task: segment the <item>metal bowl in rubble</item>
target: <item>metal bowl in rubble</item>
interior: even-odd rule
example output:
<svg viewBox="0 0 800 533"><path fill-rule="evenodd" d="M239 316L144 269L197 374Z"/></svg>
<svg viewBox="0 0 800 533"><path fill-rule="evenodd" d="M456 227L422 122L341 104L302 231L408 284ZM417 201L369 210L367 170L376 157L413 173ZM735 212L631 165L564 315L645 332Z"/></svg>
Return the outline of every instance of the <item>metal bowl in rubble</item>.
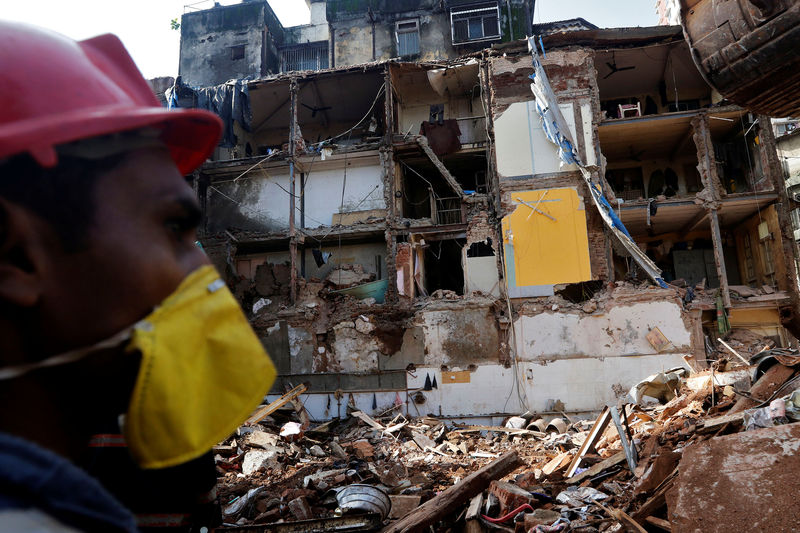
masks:
<svg viewBox="0 0 800 533"><path fill-rule="evenodd" d="M376 513L380 514L384 519L388 516L391 509L391 501L388 495L384 491L377 487L365 484L353 484L339 490L337 494L337 500L340 508L344 513L353 512Z"/></svg>

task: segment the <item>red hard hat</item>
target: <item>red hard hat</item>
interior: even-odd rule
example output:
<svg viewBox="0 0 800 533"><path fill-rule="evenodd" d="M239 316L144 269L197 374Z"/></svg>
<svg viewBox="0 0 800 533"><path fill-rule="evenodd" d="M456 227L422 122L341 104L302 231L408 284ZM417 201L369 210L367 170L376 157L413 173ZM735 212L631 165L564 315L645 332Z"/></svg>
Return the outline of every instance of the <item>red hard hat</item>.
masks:
<svg viewBox="0 0 800 533"><path fill-rule="evenodd" d="M147 127L161 128L161 138L168 148L179 170L186 175L203 163L216 147L223 128L221 120L214 114L203 110L168 110L162 107L119 39L109 34L78 42L56 33L28 25L0 21L0 95L4 104L0 107L0 159L27 151L42 166L51 167L57 164L56 145L88 138Z"/></svg>

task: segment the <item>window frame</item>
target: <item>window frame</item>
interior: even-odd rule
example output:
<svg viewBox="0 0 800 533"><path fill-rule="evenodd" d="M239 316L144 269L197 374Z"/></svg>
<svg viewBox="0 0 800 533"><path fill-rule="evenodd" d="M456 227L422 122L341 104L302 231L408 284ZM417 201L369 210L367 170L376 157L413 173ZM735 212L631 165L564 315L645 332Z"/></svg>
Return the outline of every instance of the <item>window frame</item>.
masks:
<svg viewBox="0 0 800 533"><path fill-rule="evenodd" d="M297 44L281 47L278 52L279 73L297 72L326 70L330 68L330 49L328 41L317 41L317 42ZM313 60L308 57L302 57L304 51L316 54L313 59L316 63L316 68L311 69L291 70L287 68L293 62L297 62L297 66L305 66L305 62ZM294 53L294 57L289 56Z"/></svg>
<svg viewBox="0 0 800 533"><path fill-rule="evenodd" d="M245 59L246 55L246 44L236 44L238 45L233 45L229 47L230 51L230 55L231 61L237 61Z"/></svg>
<svg viewBox="0 0 800 533"><path fill-rule="evenodd" d="M420 42L420 27L418 19L403 19L405 20L400 20L395 23L395 40L397 47L397 53L399 57L405 57L419 55L421 51ZM412 33L416 33L417 37L417 48L415 52L402 53L400 49L400 34L409 34ZM401 25L407 25L409 24L413 24L413 28L401 28Z"/></svg>
<svg viewBox="0 0 800 533"><path fill-rule="evenodd" d="M495 2L486 3L450 9L451 41L453 45L459 45L502 39L502 33L500 11L499 5ZM482 35L480 38L469 38L469 23L470 19L478 18L478 15L464 17L464 15L476 14L481 12L494 15L497 26L497 35L485 35L485 20L486 16L480 16L481 21ZM467 20L467 39L463 40L456 39L455 24L455 20Z"/></svg>

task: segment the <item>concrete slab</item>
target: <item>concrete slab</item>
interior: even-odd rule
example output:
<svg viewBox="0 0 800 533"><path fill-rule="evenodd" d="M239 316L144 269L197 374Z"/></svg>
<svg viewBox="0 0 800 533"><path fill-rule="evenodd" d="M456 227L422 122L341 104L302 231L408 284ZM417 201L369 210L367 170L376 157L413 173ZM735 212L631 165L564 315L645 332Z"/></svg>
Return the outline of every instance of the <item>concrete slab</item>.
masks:
<svg viewBox="0 0 800 533"><path fill-rule="evenodd" d="M800 508L797 504L797 496L800 485L800 423L786 425L719 437L692 445L685 450L679 466L680 472L675 488L667 495L670 522L673 532L796 531L800 522Z"/></svg>

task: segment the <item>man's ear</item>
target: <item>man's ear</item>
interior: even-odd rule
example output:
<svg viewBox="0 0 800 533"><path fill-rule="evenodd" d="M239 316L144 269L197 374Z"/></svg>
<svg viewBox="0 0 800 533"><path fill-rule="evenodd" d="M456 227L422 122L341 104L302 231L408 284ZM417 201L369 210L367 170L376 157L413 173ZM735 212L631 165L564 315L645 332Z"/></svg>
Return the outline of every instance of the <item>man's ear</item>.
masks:
<svg viewBox="0 0 800 533"><path fill-rule="evenodd" d="M36 230L40 225L40 221L28 210L0 197L0 302L19 307L33 307L42 295L42 275L44 244Z"/></svg>

